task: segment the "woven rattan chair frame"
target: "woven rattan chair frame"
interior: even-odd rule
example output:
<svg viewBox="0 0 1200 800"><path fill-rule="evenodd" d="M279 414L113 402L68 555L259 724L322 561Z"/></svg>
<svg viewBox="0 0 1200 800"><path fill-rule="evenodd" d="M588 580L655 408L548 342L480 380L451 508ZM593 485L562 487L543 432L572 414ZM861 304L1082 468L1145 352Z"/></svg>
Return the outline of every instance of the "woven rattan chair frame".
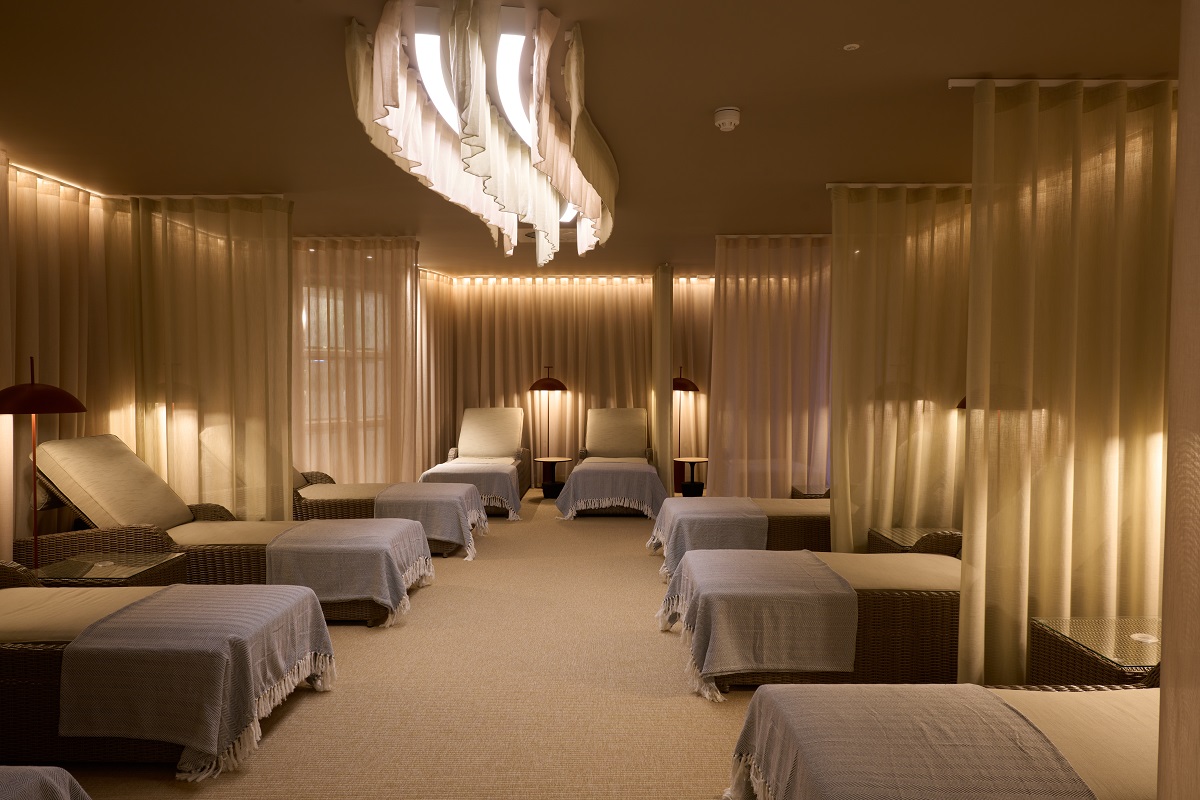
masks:
<svg viewBox="0 0 1200 800"><path fill-rule="evenodd" d="M831 548L831 535L830 518L826 516L773 516L767 515L767 530L766 549L783 551L806 550L817 552L829 552Z"/></svg>
<svg viewBox="0 0 1200 800"><path fill-rule="evenodd" d="M1158 666L1152 669L1142 666L1124 666L1102 659L1082 644L1054 630L1041 625L1031 624L1029 628L1027 676L1034 681L1045 678L1070 680L1075 683L1105 685L1142 684L1152 672L1156 683Z"/></svg>
<svg viewBox="0 0 1200 800"><path fill-rule="evenodd" d="M186 554L186 584L266 584L266 545L239 544L235 545L180 545L171 540L175 549ZM391 612L388 608L368 599L320 603L326 620L349 621L363 621L372 626L385 620ZM189 504L195 521L233 521L237 518L227 509L218 504ZM39 474L40 485L92 530L99 530L48 478ZM88 531L77 531L60 534L65 537L88 533ZM50 536L39 537L39 549L43 543ZM154 528L169 539L169 534ZM87 548L74 552L85 552Z"/></svg>
<svg viewBox="0 0 1200 800"><path fill-rule="evenodd" d="M952 683L957 681L958 657L959 592L949 591L858 590L858 621L854 669L850 672L750 672L715 677L714 682L723 693L733 687L749 687L774 683Z"/></svg>
<svg viewBox="0 0 1200 800"><path fill-rule="evenodd" d="M374 518L374 498L329 499L314 500L306 498L294 489L293 494L293 518L298 521L330 519L365 519ZM431 538L427 538L431 554L448 557L460 548L460 544ZM334 478L320 472L304 472L303 475L310 484L335 484Z"/></svg>

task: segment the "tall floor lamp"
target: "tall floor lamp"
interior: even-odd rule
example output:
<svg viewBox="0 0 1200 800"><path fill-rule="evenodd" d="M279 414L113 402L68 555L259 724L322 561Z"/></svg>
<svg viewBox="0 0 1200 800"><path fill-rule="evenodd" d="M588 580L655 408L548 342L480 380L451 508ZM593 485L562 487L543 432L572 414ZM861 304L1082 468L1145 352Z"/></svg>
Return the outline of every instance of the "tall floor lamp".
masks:
<svg viewBox="0 0 1200 800"><path fill-rule="evenodd" d="M672 382L673 395L678 392L684 392L693 393L699 391L698 386L691 380L684 377L682 365L679 369L679 376L673 377ZM682 398L676 409L677 417L677 458L681 457ZM674 471L675 492L681 491L684 476L682 463L676 460Z"/></svg>
<svg viewBox="0 0 1200 800"><path fill-rule="evenodd" d="M31 418L32 448L32 498L33 522L33 569L39 568L38 537L37 467L36 455L37 445L37 414L77 413L86 411L85 405L69 392L54 386L34 382L34 358L30 356L30 382L26 384L17 384L0 391L0 414L29 414Z"/></svg>
<svg viewBox="0 0 1200 800"><path fill-rule="evenodd" d="M555 480L556 461L551 459L552 450L550 446L550 419L549 398L548 395L545 399L546 413L546 459L534 459L541 460L543 467L542 483L544 496L550 498L557 497L561 488ZM552 366L545 366L548 375L539 378L530 387L530 391L555 392L561 392L567 390L565 384L556 378L551 377Z"/></svg>

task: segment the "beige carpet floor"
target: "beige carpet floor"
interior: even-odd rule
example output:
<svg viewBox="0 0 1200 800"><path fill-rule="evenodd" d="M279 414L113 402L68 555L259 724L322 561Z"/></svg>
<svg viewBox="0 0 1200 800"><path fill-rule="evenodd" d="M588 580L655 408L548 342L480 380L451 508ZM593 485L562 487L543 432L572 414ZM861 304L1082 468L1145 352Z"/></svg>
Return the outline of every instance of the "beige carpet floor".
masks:
<svg viewBox="0 0 1200 800"><path fill-rule="evenodd" d="M679 634L659 632L654 616L666 589L657 572L662 560L644 548L653 523L645 518L595 517L564 521L535 488L524 499L521 522L492 518L489 536L477 538L477 560L435 559L436 582L412 592L412 611L389 630L338 624L331 627L338 672L336 690L325 694L299 689L265 721L262 744L240 771L196 784L175 781L167 766L71 766L71 771L93 798L387 798L425 800L441 798L636 798L678 800L719 798L728 781L731 755L751 693L733 692L728 702L714 705L689 691L683 670L685 655Z"/></svg>

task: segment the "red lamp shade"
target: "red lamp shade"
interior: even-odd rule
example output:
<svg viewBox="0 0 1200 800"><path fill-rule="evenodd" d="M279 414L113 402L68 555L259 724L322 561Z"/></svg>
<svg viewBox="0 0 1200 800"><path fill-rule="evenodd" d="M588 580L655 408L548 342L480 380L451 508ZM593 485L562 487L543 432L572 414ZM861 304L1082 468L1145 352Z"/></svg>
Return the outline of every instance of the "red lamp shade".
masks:
<svg viewBox="0 0 1200 800"><path fill-rule="evenodd" d="M31 382L27 384L19 384L0 390L0 414L32 414L77 413L87 411L81 401L67 391L51 385Z"/></svg>
<svg viewBox="0 0 1200 800"><path fill-rule="evenodd" d="M672 378L672 391L695 392L699 392L698 386L692 381L682 376L682 367L680 367L680 375Z"/></svg>
<svg viewBox="0 0 1200 800"><path fill-rule="evenodd" d="M550 376L551 367L546 365L547 375L536 380L530 387L530 391L565 391L567 388L563 382Z"/></svg>

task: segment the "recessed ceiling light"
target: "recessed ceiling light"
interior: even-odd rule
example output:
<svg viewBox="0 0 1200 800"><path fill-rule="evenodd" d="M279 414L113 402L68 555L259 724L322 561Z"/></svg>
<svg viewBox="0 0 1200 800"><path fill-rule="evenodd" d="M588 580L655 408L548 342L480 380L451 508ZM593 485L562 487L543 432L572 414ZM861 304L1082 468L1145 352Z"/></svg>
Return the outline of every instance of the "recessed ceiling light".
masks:
<svg viewBox="0 0 1200 800"><path fill-rule="evenodd" d="M848 52L852 52L860 49L861 44L854 43L850 43L843 46L843 50Z"/></svg>

